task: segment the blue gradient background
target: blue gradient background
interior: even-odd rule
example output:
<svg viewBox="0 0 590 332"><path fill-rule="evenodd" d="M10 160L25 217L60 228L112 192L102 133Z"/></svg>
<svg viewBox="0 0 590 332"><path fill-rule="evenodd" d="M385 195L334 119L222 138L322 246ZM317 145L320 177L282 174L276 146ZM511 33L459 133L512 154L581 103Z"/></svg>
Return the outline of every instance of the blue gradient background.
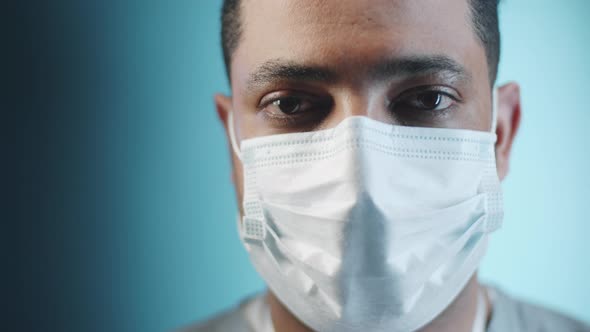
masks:
<svg viewBox="0 0 590 332"><path fill-rule="evenodd" d="M27 9L28 28L21 31L31 54L30 113L24 113L25 127L21 134L20 168L22 212L19 277L23 284L21 313L31 327L22 330L99 331L165 331L193 322L236 304L242 298L265 287L251 266L236 234L236 203L230 177L229 150L221 127L216 118L212 96L216 92L229 93L219 40L219 1L137 1L105 0L94 3L61 0ZM498 83L515 80L522 84L523 123L514 148L510 173L504 184L506 212L504 227L493 235L490 249L481 269L481 278L518 296L590 322L590 224L586 215L590 194L590 163L588 126L590 118L585 99L590 81L590 20L590 1L508 0L501 7L502 56Z"/></svg>

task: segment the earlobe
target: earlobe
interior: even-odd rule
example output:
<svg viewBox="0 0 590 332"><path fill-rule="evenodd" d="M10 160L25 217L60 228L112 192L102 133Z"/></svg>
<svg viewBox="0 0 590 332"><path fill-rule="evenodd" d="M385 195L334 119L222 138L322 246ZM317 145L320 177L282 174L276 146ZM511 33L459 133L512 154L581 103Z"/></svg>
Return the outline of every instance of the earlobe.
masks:
<svg viewBox="0 0 590 332"><path fill-rule="evenodd" d="M497 137L496 148L496 157L498 176L502 181L507 174L509 167L509 161L512 145L520 124L521 113L520 88L516 82L511 82L498 87L497 98L497 122L496 133Z"/></svg>

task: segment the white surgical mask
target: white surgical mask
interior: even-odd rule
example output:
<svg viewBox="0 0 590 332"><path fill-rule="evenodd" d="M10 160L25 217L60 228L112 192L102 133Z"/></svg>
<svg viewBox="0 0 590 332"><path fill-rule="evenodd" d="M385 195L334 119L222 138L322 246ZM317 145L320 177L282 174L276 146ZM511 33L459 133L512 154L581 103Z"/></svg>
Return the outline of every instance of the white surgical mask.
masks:
<svg viewBox="0 0 590 332"><path fill-rule="evenodd" d="M387 124L364 117L348 117L334 128L319 131L276 135L243 140L238 151L230 117L230 133L233 147L242 161L244 174L243 220L239 224L240 236L256 269L280 301L306 325L319 332L376 331L414 331L434 319L455 299L474 273L486 249L488 233L498 228L502 221L502 197L495 161L495 127L489 132L452 129L408 127Z"/></svg>

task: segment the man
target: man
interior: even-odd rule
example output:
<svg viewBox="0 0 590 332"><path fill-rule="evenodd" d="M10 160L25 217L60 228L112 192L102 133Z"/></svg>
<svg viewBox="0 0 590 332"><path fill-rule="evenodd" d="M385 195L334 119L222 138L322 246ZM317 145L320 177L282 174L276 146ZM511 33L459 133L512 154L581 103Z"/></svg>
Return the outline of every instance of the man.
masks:
<svg viewBox="0 0 590 332"><path fill-rule="evenodd" d="M269 286L268 294L247 300L236 309L188 331L493 331L590 331L589 327L556 313L511 299L500 291L478 284L476 269L486 248L488 234L500 226L502 215L500 181L508 174L510 151L520 120L519 86L513 82L494 89L499 56L497 1L489 0L225 0L222 19L223 48L233 96L215 95L218 114L227 132L233 158L233 176L240 205L239 231L255 267Z"/></svg>

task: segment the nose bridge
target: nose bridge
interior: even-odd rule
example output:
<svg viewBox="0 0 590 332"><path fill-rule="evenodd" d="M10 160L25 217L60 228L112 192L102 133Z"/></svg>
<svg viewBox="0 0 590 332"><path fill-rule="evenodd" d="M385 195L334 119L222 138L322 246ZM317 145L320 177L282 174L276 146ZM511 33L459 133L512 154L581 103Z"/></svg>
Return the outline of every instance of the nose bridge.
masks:
<svg viewBox="0 0 590 332"><path fill-rule="evenodd" d="M360 88L353 88L347 89L342 91L338 101L336 103L340 113L345 117L356 116L370 116L369 107L371 103L370 93L359 87Z"/></svg>
<svg viewBox="0 0 590 332"><path fill-rule="evenodd" d="M346 118L354 116L364 116L380 122L389 123L393 123L392 118L387 110L385 98L381 92L375 87L363 86L360 84L339 89L333 94L334 104L331 114L325 120L326 127L333 127L337 125Z"/></svg>

